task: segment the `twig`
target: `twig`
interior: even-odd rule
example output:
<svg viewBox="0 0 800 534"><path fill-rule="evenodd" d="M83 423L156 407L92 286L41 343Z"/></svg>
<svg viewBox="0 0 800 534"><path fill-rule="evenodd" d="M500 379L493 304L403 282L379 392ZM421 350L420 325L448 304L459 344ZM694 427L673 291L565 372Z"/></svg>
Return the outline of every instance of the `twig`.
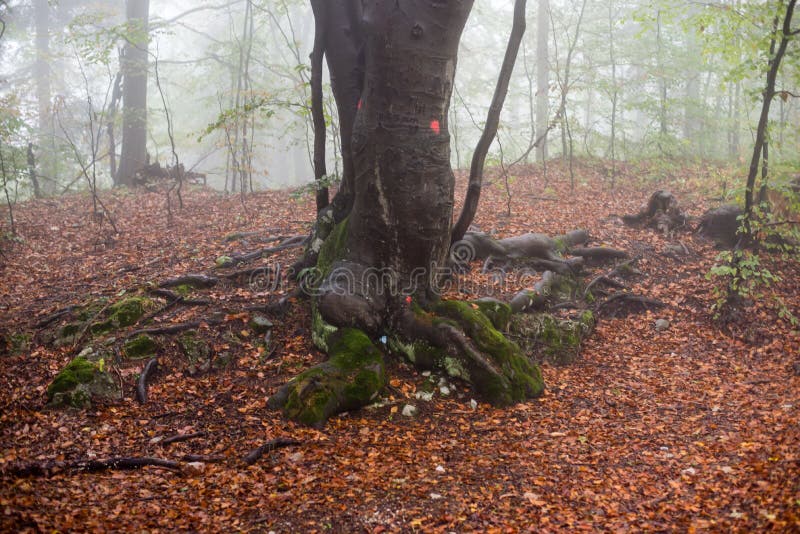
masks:
<svg viewBox="0 0 800 534"><path fill-rule="evenodd" d="M291 446L300 445L300 442L292 439L284 438L279 438L272 440L257 448L248 453L243 459L247 465L252 465L258 461L265 453L271 452L279 448Z"/></svg>

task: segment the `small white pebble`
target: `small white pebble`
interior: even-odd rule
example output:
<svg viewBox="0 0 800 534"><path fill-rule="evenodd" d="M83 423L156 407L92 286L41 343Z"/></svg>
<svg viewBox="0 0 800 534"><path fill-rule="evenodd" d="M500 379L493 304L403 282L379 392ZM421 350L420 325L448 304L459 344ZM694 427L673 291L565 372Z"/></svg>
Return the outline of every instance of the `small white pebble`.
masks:
<svg viewBox="0 0 800 534"><path fill-rule="evenodd" d="M430 498L434 500L438 500L443 498L442 495L441 495L437 493L431 493L430 496Z"/></svg>
<svg viewBox="0 0 800 534"><path fill-rule="evenodd" d="M444 467L440 465L439 465L434 469L439 473L443 473L446 471Z"/></svg>
<svg viewBox="0 0 800 534"><path fill-rule="evenodd" d="M440 389L440 391L443 396L447 396L450 395L450 389L446 386L441 386Z"/></svg>
<svg viewBox="0 0 800 534"><path fill-rule="evenodd" d="M473 399L470 399L470 406L472 410L476 410L478 406L478 402Z"/></svg>

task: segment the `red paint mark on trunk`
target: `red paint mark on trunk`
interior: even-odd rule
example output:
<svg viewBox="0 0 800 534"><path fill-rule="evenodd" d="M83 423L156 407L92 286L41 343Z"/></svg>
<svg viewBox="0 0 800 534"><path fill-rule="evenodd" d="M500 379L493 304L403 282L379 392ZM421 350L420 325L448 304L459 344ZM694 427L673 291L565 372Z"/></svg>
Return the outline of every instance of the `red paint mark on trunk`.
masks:
<svg viewBox="0 0 800 534"><path fill-rule="evenodd" d="M362 107L362 99L359 99L358 103L357 104L357 108L359 111Z"/></svg>
<svg viewBox="0 0 800 534"><path fill-rule="evenodd" d="M439 135L440 133L440 124L438 120L432 120L430 124L431 131L432 130L433 130L435 134Z"/></svg>

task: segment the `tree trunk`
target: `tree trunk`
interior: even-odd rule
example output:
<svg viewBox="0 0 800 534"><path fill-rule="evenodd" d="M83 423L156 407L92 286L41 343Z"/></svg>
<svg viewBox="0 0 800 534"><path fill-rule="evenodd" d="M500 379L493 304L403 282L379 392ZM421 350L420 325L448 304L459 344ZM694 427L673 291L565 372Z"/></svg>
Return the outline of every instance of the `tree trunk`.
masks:
<svg viewBox="0 0 800 534"><path fill-rule="evenodd" d="M146 165L147 159L146 145L147 131L147 105L149 18L149 0L126 0L127 30L127 39L122 58L123 84L123 117L122 148L117 181L119 185L133 185L135 174Z"/></svg>
<svg viewBox="0 0 800 534"><path fill-rule="evenodd" d="M536 111L536 139L543 139L537 149L537 159L543 161L547 159L547 143L546 136L549 126L549 57L548 50L550 13L549 0L539 0L537 16L537 39L536 66L537 70Z"/></svg>
<svg viewBox="0 0 800 534"><path fill-rule="evenodd" d="M471 383L481 397L500 406L538 396L544 390L540 370L527 359L516 344L509 342L480 310L464 302L440 302L441 277L448 265L454 198L454 177L450 164L448 117L461 35L472 6L472 0L377 0L367 3L359 15L357 1L345 0L327 3L328 17L316 22L328 25L326 50L339 109L356 109L351 148L353 171L352 206L347 217L323 238L318 231L311 241L325 241L318 249L317 280L304 280L305 288L312 291L313 341L331 356L327 361L300 374L275 393L268 403L290 418L319 427L334 413L355 409L373 401L387 382L382 352L372 340L380 338L408 356L419 367L442 369ZM359 37L363 40L364 71L357 52ZM353 48L333 46L331 38L352 43ZM330 218L330 211L319 214L317 227ZM357 84L363 72L363 87Z"/></svg>
<svg viewBox="0 0 800 534"><path fill-rule="evenodd" d="M51 101L50 38L50 8L47 0L34 0L34 13L36 29L36 61L34 69L35 74L38 111L38 119L39 177L44 178L41 182L41 194L48 195L54 194L57 189L57 179L54 163L55 150L52 120Z"/></svg>

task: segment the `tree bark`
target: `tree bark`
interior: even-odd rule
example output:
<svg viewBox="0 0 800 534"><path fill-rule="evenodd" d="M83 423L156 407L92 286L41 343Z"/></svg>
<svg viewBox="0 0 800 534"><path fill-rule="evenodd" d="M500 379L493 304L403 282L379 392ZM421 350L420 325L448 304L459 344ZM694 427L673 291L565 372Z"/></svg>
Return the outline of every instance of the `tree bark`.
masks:
<svg viewBox="0 0 800 534"><path fill-rule="evenodd" d="M122 61L123 81L123 130L122 148L117 181L119 185L133 186L135 174L146 165L147 159L146 145L147 127L147 105L149 18L149 0L127 0L126 11L128 25L127 32L127 39L124 49Z"/></svg>
<svg viewBox="0 0 800 534"><path fill-rule="evenodd" d="M546 135L549 129L549 55L548 51L550 11L549 0L539 0L537 16L537 73L536 138L542 140L537 149L537 159L544 162L547 158L547 144Z"/></svg>

